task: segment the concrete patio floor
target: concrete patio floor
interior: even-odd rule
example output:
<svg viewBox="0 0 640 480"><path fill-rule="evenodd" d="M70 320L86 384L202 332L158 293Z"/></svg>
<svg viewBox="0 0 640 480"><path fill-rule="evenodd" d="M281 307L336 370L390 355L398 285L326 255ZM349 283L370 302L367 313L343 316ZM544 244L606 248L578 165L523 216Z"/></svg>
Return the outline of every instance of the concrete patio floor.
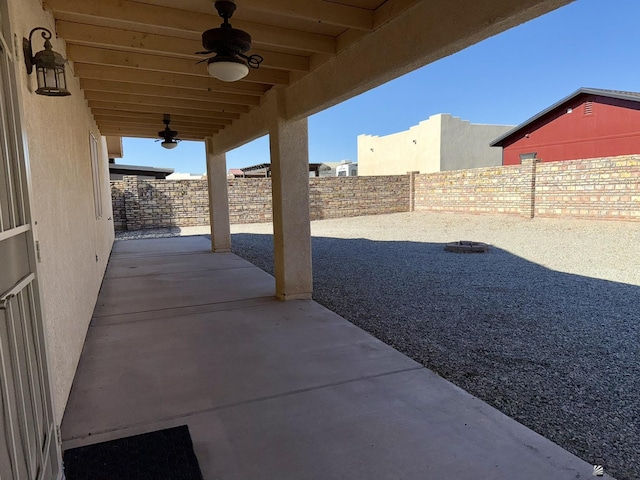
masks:
<svg viewBox="0 0 640 480"><path fill-rule="evenodd" d="M180 425L188 424L205 479L531 479L550 478L557 480L591 477L593 467L465 392L313 301L280 302L274 299L274 278L234 254L211 254L208 238L198 236L145 240L120 241L115 244L62 423L63 445L65 449Z"/></svg>

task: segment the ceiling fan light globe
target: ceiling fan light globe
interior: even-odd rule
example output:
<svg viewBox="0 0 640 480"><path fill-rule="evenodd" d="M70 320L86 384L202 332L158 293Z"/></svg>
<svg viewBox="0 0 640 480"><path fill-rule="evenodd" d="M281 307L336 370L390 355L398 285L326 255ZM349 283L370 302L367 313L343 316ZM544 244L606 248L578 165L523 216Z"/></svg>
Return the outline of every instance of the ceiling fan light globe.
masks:
<svg viewBox="0 0 640 480"><path fill-rule="evenodd" d="M247 65L238 61L220 60L216 61L213 58L208 64L208 71L211 76L219 80L226 82L234 82L240 80L248 75L249 69Z"/></svg>
<svg viewBox="0 0 640 480"><path fill-rule="evenodd" d="M162 147L167 149L171 149L175 148L178 144L177 142L173 141L163 141L161 144Z"/></svg>

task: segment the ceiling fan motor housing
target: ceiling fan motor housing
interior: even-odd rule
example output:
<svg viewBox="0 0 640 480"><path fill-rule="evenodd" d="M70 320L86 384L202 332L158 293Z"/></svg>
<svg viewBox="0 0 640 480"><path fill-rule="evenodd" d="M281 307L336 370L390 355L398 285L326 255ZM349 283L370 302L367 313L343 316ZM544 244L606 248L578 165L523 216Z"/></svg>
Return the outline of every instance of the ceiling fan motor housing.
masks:
<svg viewBox="0 0 640 480"><path fill-rule="evenodd" d="M247 32L237 29L232 28L230 24L224 24L220 27L207 30L202 35L202 44L205 50L227 56L240 53L244 54L251 49L251 37Z"/></svg>
<svg viewBox="0 0 640 480"><path fill-rule="evenodd" d="M167 126L164 130L158 132L158 136L165 139L166 141L173 140L178 134L178 132L170 129L168 125Z"/></svg>

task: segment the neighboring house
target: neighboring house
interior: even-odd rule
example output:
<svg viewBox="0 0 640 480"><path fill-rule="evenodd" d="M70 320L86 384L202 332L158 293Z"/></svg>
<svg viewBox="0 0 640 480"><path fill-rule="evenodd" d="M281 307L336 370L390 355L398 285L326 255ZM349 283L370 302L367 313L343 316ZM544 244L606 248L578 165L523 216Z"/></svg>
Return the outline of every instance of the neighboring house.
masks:
<svg viewBox="0 0 640 480"><path fill-rule="evenodd" d="M336 169L337 167L346 163L352 163L348 160L343 160L339 162L323 162L320 167L319 174L320 177L333 177L337 176Z"/></svg>
<svg viewBox="0 0 640 480"><path fill-rule="evenodd" d="M175 172L177 173L172 173L165 178L168 180L201 180L206 179L206 175L204 174L199 174L183 173Z"/></svg>
<svg viewBox="0 0 640 480"><path fill-rule="evenodd" d="M640 93L586 88L582 88L549 107L493 141L490 146L502 147L504 165L513 165L521 163L521 156L530 157L534 155L543 162L607 157L640 153Z"/></svg>
<svg viewBox="0 0 640 480"><path fill-rule="evenodd" d="M109 174L110 180L122 180L123 176L128 175L132 175L137 176L142 179L165 179L168 175L173 174L174 170L161 168L119 164L114 163L116 158L123 158L124 155L122 137L106 136L105 139L108 157L109 157Z"/></svg>
<svg viewBox="0 0 640 480"><path fill-rule="evenodd" d="M227 176L228 179L240 178L244 178L245 176L244 172L240 169L229 169Z"/></svg>
<svg viewBox="0 0 640 480"><path fill-rule="evenodd" d="M351 176L358 176L358 164L350 161L345 161L336 167L336 176L342 177Z"/></svg>
<svg viewBox="0 0 640 480"><path fill-rule="evenodd" d="M239 169L230 169L227 175L231 178L266 178L272 176L271 163L263 163ZM327 168L321 163L309 163L309 177L327 176L321 172L326 172Z"/></svg>
<svg viewBox="0 0 640 480"><path fill-rule="evenodd" d="M434 115L405 131L383 137L367 135L358 135L358 155L359 175L365 176L376 175L392 175L405 174L410 171L425 173L501 165L501 151L489 147L489 142L509 130L514 126L474 124L448 114Z"/></svg>
<svg viewBox="0 0 640 480"><path fill-rule="evenodd" d="M109 174L110 180L122 180L123 176L128 175L132 175L137 176L142 179L165 179L175 171L169 168L162 168L141 166L116 164L109 158Z"/></svg>

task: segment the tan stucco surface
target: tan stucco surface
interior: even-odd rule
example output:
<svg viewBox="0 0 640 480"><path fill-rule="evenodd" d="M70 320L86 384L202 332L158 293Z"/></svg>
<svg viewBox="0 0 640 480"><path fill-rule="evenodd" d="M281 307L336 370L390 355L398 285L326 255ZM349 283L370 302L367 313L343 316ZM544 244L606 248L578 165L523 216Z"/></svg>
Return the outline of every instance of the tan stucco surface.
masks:
<svg viewBox="0 0 640 480"><path fill-rule="evenodd" d="M35 94L36 75L27 76L21 49L15 58L22 115L23 131L27 132L26 139L31 180L31 197L35 236L40 245L41 261L38 266L43 309L57 422L61 420L64 410L113 241L112 211L110 199L106 144L93 121L71 66L67 67L68 87L72 95L68 97L46 97ZM43 12L40 0L9 0L9 18L15 43L19 46L33 27L40 26L56 31L51 14ZM99 164L101 171L102 204L103 214L97 220L95 212L90 147L90 132L98 139ZM64 42L55 38L51 40L54 49L66 57ZM41 50L44 42L39 33L34 36L34 53Z"/></svg>
<svg viewBox="0 0 640 480"><path fill-rule="evenodd" d="M489 147L490 142L513 127L511 126L474 124L448 114L436 114L405 131L385 136L359 135L358 140L358 153L359 175L365 176L378 175L398 175L413 171L418 171L423 174L451 170L501 165L501 149Z"/></svg>

